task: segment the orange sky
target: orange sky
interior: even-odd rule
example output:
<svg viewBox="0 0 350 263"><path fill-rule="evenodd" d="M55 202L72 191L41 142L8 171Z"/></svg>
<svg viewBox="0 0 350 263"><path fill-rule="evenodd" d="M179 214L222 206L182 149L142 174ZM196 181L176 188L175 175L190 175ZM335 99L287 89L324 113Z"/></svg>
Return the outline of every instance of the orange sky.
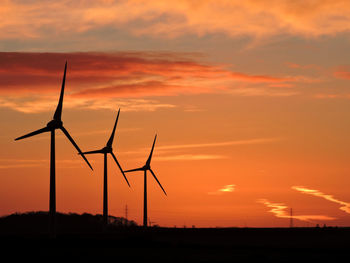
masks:
<svg viewBox="0 0 350 263"><path fill-rule="evenodd" d="M350 226L349 166L350 94L350 34L350 4L346 1L268 1L182 0L172 4L168 1L104 0L60 1L53 4L45 1L18 1L4 0L0 5L0 42L0 216L15 212L48 210L49 196L49 134L44 134L15 143L14 138L41 127L51 120L57 104L65 60L68 65L63 117L64 124L83 151L104 147L108 139L119 107L121 111L113 147L124 170L141 166L146 161L155 133L159 134L151 166L169 196L164 195L154 180L149 176L149 218L160 226L255 226L260 227L289 226L289 212L292 207L296 226L327 225ZM94 168L92 172L65 138L57 131L56 150L57 210L61 212L102 213L103 156L87 156ZM117 166L109 158L109 213L115 216L123 216L128 205L128 218L142 224L143 179L142 173L127 174L132 188L128 188Z"/></svg>

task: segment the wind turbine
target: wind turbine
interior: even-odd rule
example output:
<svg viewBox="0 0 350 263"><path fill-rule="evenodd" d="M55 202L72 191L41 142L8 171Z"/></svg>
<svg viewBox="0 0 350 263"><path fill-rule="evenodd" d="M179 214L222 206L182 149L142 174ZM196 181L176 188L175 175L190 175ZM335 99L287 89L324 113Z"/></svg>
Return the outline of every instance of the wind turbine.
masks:
<svg viewBox="0 0 350 263"><path fill-rule="evenodd" d="M82 153L85 154L103 154L104 156L104 171L103 192L103 219L105 224L107 225L108 221L108 199L107 190L108 192L107 183L107 153L111 154L111 155L118 166L124 178L129 186L130 188L130 185L114 153L113 154L112 146L116 128L120 112L120 109L119 109L115 122L111 135L105 147L99 150L89 151Z"/></svg>
<svg viewBox="0 0 350 263"><path fill-rule="evenodd" d="M145 227L147 227L147 171L150 171L154 178L157 182L164 193L166 195L167 195L164 189L157 178L155 174L151 168L150 165L153 152L157 136L156 134L154 140L150 154L147 160L145 165L143 167L124 171L125 173L129 172L138 171L144 171L144 206L143 225Z"/></svg>
<svg viewBox="0 0 350 263"><path fill-rule="evenodd" d="M63 101L65 84L67 65L66 61L64 72L61 90L58 104L52 120L47 123L46 127L37 130L15 139L16 141L33 136L46 132L51 132L50 157L50 183L49 206L49 228L51 235L55 236L55 228L56 206L56 202L55 169L55 130L60 129L81 155L84 160L93 171L92 167L78 146L68 132L64 127L61 117L62 113Z"/></svg>

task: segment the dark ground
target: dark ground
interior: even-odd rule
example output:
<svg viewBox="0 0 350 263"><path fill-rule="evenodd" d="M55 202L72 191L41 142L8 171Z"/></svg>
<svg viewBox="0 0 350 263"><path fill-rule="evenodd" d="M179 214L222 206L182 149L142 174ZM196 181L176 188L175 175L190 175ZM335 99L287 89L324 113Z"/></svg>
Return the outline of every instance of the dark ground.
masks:
<svg viewBox="0 0 350 263"><path fill-rule="evenodd" d="M57 214L57 233L56 238L50 238L48 234L48 222L47 213L40 212L15 215L0 218L0 233L2 258L6 256L16 261L32 259L36 261L49 261L52 256L56 261L67 262L101 261L124 262L132 262L143 260L150 262L302 262L347 262L350 252L350 228L228 228L162 228L154 227L146 229L139 227L134 223L121 218L110 217L111 223L107 229L103 228L101 216L68 214Z"/></svg>

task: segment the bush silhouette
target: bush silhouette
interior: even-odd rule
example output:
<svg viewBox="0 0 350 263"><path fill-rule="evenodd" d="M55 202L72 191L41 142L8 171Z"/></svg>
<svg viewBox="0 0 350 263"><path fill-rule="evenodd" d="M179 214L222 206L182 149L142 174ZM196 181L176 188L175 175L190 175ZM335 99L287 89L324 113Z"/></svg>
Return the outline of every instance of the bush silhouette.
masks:
<svg viewBox="0 0 350 263"><path fill-rule="evenodd" d="M46 234L48 230L49 217L48 212L29 212L25 213L17 213L6 216L0 217L0 232L3 234ZM107 229L104 225L102 215L94 215L86 213L82 214L70 213L67 214L63 213L56 213L57 231L59 233L91 233L104 231ZM109 216L107 230L113 232L125 228L135 227L138 225L134 222L120 217Z"/></svg>

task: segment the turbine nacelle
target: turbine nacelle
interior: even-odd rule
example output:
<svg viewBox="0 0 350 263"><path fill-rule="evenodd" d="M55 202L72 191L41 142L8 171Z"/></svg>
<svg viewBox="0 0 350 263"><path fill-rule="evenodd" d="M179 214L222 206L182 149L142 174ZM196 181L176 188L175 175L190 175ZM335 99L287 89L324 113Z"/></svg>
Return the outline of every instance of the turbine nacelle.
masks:
<svg viewBox="0 0 350 263"><path fill-rule="evenodd" d="M100 152L107 153L112 153L113 151L112 147L108 146L106 146L100 150L102 151Z"/></svg>
<svg viewBox="0 0 350 263"><path fill-rule="evenodd" d="M52 119L54 120L52 120L48 123L47 123L46 127L50 129L51 130L57 129L61 129L63 126L63 122L60 120Z"/></svg>

